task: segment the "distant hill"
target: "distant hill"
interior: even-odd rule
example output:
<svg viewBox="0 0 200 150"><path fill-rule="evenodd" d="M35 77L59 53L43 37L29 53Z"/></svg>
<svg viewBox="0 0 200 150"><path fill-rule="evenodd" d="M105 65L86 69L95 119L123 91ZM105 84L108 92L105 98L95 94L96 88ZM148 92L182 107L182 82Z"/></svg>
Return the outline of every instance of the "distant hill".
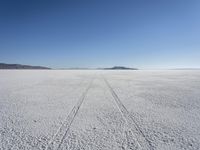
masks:
<svg viewBox="0 0 200 150"><path fill-rule="evenodd" d="M0 63L0 69L51 69L51 68L40 66L32 66L28 65L14 64L10 64Z"/></svg>
<svg viewBox="0 0 200 150"><path fill-rule="evenodd" d="M122 66L115 66L111 68L103 68L106 70L139 70L136 68L130 68Z"/></svg>

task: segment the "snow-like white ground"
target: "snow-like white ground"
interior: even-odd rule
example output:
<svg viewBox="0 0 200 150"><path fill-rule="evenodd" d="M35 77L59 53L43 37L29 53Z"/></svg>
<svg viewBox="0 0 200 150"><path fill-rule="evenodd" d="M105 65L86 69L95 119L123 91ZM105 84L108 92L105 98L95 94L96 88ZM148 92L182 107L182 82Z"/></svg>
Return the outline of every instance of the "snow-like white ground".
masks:
<svg viewBox="0 0 200 150"><path fill-rule="evenodd" d="M0 150L28 150L55 150L59 149L76 150L130 150L134 149L138 150L142 149L157 150L177 150L181 149L190 150L196 150L200 149L200 71L169 70L163 71L128 71L72 70L7 70L0 70Z"/></svg>

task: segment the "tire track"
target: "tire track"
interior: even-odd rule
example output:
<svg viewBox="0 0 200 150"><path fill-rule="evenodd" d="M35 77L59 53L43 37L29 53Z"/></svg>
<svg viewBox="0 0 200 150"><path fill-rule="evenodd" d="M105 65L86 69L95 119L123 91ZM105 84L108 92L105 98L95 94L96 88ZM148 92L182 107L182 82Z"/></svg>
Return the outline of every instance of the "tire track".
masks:
<svg viewBox="0 0 200 150"><path fill-rule="evenodd" d="M89 85L83 93L79 100L78 101L69 114L65 120L61 125L57 131L54 135L49 141L45 149L46 150L58 150L61 146L64 140L67 135L71 125L79 110L79 109L81 106L91 86L94 79L94 78L90 81Z"/></svg>
<svg viewBox="0 0 200 150"><path fill-rule="evenodd" d="M134 120L128 111L119 98L109 83L106 79L105 77L102 77L104 81L112 95L117 106L130 130L131 134L132 135L134 136L136 141L138 145L138 148L142 150L152 150L154 149L152 145L151 144L151 143L146 137L143 132L140 128L136 121Z"/></svg>

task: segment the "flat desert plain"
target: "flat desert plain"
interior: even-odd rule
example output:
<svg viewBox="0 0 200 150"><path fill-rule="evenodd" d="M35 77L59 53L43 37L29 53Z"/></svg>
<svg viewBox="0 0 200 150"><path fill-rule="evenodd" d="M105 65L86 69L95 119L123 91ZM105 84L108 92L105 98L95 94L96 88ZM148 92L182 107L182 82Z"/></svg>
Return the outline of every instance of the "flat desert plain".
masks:
<svg viewBox="0 0 200 150"><path fill-rule="evenodd" d="M200 150L200 71L196 70L148 70L126 71L92 70L0 70L0 150L102 150L180 150Z"/></svg>

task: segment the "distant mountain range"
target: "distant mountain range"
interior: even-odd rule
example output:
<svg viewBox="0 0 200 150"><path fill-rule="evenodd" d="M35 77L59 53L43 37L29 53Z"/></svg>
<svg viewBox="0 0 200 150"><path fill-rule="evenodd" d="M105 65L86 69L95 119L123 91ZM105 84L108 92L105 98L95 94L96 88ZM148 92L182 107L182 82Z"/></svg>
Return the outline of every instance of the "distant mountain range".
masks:
<svg viewBox="0 0 200 150"><path fill-rule="evenodd" d="M41 66L34 66L28 65L16 64L12 64L0 63L0 69L52 69L47 67ZM57 70L97 70L95 69L100 70L139 70L136 68L130 68L122 66L113 66L115 67L107 68L61 68Z"/></svg>
<svg viewBox="0 0 200 150"><path fill-rule="evenodd" d="M139 70L136 68L130 68L122 66L115 66L111 68L103 68L106 70Z"/></svg>
<svg viewBox="0 0 200 150"><path fill-rule="evenodd" d="M51 68L40 66L34 66L26 65L16 64L12 64L0 63L0 69L51 69Z"/></svg>

